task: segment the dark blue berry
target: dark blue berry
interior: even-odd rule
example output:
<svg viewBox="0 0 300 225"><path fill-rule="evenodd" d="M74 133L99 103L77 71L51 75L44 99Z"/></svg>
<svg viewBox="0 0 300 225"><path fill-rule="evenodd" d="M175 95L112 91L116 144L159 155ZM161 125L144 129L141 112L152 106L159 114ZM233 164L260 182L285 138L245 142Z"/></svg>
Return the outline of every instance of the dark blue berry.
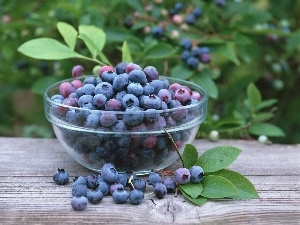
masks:
<svg viewBox="0 0 300 225"><path fill-rule="evenodd" d="M203 169L199 166L194 166L192 167L191 167L189 171L190 171L191 176L190 177L190 181L193 183L199 183L204 177L204 173Z"/></svg>
<svg viewBox="0 0 300 225"><path fill-rule="evenodd" d="M186 16L185 21L188 25L194 25L196 21L196 18L194 14L190 14Z"/></svg>
<svg viewBox="0 0 300 225"><path fill-rule="evenodd" d="M113 87L114 91L118 92L124 90L126 90L126 88L129 83L128 74L124 73L122 74L120 74L115 77L113 81Z"/></svg>
<svg viewBox="0 0 300 225"><path fill-rule="evenodd" d="M168 177L164 179L162 183L166 186L168 194L169 193L174 193L176 189L176 183L174 179L170 177Z"/></svg>
<svg viewBox="0 0 300 225"><path fill-rule="evenodd" d="M118 173L114 165L110 163L105 163L107 164L104 164L101 170L101 176L105 182L111 183L116 182L118 177Z"/></svg>
<svg viewBox="0 0 300 225"><path fill-rule="evenodd" d="M68 183L69 181L69 176L68 171L67 173L64 169L60 169L58 168L57 172L53 175L53 179L56 184L63 185Z"/></svg>
<svg viewBox="0 0 300 225"><path fill-rule="evenodd" d="M99 190L92 190L88 191L87 196L88 201L92 203L93 204L97 204L101 202L104 196L101 190L97 189Z"/></svg>
<svg viewBox="0 0 300 225"><path fill-rule="evenodd" d="M115 70L117 74L121 74L126 73L125 69L128 64L127 62L120 62L115 68Z"/></svg>
<svg viewBox="0 0 300 225"><path fill-rule="evenodd" d="M112 84L111 84L107 82L101 82L103 83L99 83L95 88L94 93L97 94L101 94L105 95L107 99L108 99L112 98L114 94L114 90Z"/></svg>
<svg viewBox="0 0 300 225"><path fill-rule="evenodd" d="M116 204L123 204L127 202L129 195L127 191L125 190L123 189L125 188L118 188L117 190L113 192L112 196L113 200Z"/></svg>
<svg viewBox="0 0 300 225"><path fill-rule="evenodd" d="M156 26L154 27L153 27L151 32L153 37L156 38L162 38L164 34L163 28L160 26Z"/></svg>
<svg viewBox="0 0 300 225"><path fill-rule="evenodd" d="M189 57L186 61L187 66L191 69L195 69L198 68L199 62L199 60L195 57L191 56L193 57Z"/></svg>
<svg viewBox="0 0 300 225"><path fill-rule="evenodd" d="M98 176L94 174L89 174L87 177L87 184L88 188L92 189L96 189L98 185Z"/></svg>
<svg viewBox="0 0 300 225"><path fill-rule="evenodd" d="M73 198L75 196L85 196L86 198L88 190L88 189L87 185L83 184L79 184L72 187L72 194Z"/></svg>
<svg viewBox="0 0 300 225"><path fill-rule="evenodd" d="M192 46L192 42L189 38L185 38L181 40L180 45L183 49L187 50L191 50Z"/></svg>
<svg viewBox="0 0 300 225"><path fill-rule="evenodd" d="M142 122L144 118L144 114L141 108L133 106L131 107L129 107L124 111L127 112L127 113L123 115L123 120L125 123L126 124L132 126L136 125Z"/></svg>
<svg viewBox="0 0 300 225"><path fill-rule="evenodd" d="M74 210L76 210L80 211L85 209L87 205L88 201L88 199L86 197L82 196L74 196L71 201L71 205Z"/></svg>
<svg viewBox="0 0 300 225"><path fill-rule="evenodd" d="M128 197L130 203L136 205L138 205L142 203L144 199L144 192L143 192L139 190L132 190L129 195L129 199Z"/></svg>
<svg viewBox="0 0 300 225"><path fill-rule="evenodd" d="M155 186L154 187L154 192L155 196L159 199L163 199L166 195L167 193L167 189L165 185L160 182L158 184L157 182Z"/></svg>
<svg viewBox="0 0 300 225"><path fill-rule="evenodd" d="M139 105L139 100L135 95L131 94L128 94L124 95L121 101L122 105L123 108L126 109L130 107L138 107Z"/></svg>
<svg viewBox="0 0 300 225"><path fill-rule="evenodd" d="M146 75L143 71L138 69L135 69L129 72L128 77L129 81L142 84L146 84L148 82L146 76Z"/></svg>
<svg viewBox="0 0 300 225"><path fill-rule="evenodd" d="M148 177L148 184L154 186L158 183L162 181L162 180L161 176L157 173L155 172L151 172Z"/></svg>

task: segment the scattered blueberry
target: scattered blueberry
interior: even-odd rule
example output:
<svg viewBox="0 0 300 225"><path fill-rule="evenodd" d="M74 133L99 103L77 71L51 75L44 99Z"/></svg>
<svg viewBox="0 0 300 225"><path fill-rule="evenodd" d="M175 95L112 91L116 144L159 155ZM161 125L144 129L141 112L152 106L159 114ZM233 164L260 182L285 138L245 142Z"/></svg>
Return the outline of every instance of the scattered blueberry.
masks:
<svg viewBox="0 0 300 225"><path fill-rule="evenodd" d="M84 210L87 206L88 200L86 197L82 196L74 196L71 201L71 205L73 209L80 211Z"/></svg>
<svg viewBox="0 0 300 225"><path fill-rule="evenodd" d="M69 176L68 172L67 172L63 169L59 169L58 167L58 171L53 175L53 179L56 184L63 185L68 183L69 181Z"/></svg>

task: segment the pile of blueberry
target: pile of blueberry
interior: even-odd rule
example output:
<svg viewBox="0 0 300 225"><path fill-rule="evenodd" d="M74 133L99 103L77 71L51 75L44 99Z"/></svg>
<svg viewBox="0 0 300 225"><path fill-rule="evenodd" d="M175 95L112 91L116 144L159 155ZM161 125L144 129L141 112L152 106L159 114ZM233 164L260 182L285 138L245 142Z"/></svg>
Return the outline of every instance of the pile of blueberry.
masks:
<svg viewBox="0 0 300 225"><path fill-rule="evenodd" d="M98 76L89 76L78 79L83 75L84 69L81 65L73 67L72 74L74 78L71 82L62 82L59 88L59 92L51 97L52 105L50 111L51 116L66 124L68 128L60 128L61 134L66 144L84 157L88 163L94 164L99 168L105 163L109 162L114 164L118 170L126 171L149 170L149 168L157 168L168 156L177 154L171 141L163 130L165 128L176 127L176 131L170 133L177 147L180 148L191 139L191 134L194 128L188 129L181 125L191 124L203 113L199 103L202 97L200 93L178 83L170 83L166 78L160 79L157 69L149 65L143 69L138 64L122 62L115 67L109 66L104 66L99 69ZM77 127L84 128L86 132L78 131ZM151 135L148 131L157 131ZM143 132L133 134L128 132ZM91 130L98 132L89 132Z"/></svg>
<svg viewBox="0 0 300 225"><path fill-rule="evenodd" d="M75 178L72 184L72 195L71 206L76 210L84 210L89 202L93 204L97 204L101 202L104 196L111 195L114 203L119 204L125 204L128 202L135 205L141 204L144 200L145 193L149 185L152 189L152 193L159 199L163 199L167 193L175 193L178 184L185 184L189 182L198 183L204 178L204 172L202 168L198 166L194 166L189 169L185 168L180 168L175 171L173 176L169 176L165 177L156 172L151 172L148 177L148 183L142 178L138 178L135 173L119 173L113 164L107 163L103 165L100 174L91 174L87 176L80 176ZM53 179L56 184L63 185L69 183L69 174L63 169L60 169L53 175Z"/></svg>

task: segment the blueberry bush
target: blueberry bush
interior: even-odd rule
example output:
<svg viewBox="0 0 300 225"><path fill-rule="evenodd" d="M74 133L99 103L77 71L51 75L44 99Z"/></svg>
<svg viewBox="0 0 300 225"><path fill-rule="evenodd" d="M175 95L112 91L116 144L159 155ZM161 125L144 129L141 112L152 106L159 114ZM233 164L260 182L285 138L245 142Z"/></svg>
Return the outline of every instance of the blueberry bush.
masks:
<svg viewBox="0 0 300 225"><path fill-rule="evenodd" d="M210 96L208 116L198 133L199 138L208 138L212 131L217 131L221 138L235 138L256 139L262 135L266 135L270 141L285 143L300 143L300 121L297 114L300 100L300 95L297 90L300 80L299 51L300 42L299 17L300 1L232 0L191 0L187 1L159 0L125 0L97 1L91 0L71 1L62 1L56 0L43 2L37 1L26 2L14 0L0 0L0 10L1 16L0 35L2 43L0 50L0 136L20 136L53 137L52 129L44 117L43 111L42 94L47 86L57 81L71 77L73 66L79 64L83 66L86 74L92 74L94 66L114 65L123 60L122 55L125 46L134 62L144 67L150 65L156 67L160 74L192 81L206 88ZM55 39L61 43L65 41L59 31L59 22L68 24L77 29L81 26L91 25L101 29L105 37L105 45L101 46L103 54L99 62L92 62L79 57L57 60L35 59L20 53L17 49L24 43L30 40L43 37ZM79 36L73 46L81 55L90 57L89 46L85 46L85 36Z"/></svg>

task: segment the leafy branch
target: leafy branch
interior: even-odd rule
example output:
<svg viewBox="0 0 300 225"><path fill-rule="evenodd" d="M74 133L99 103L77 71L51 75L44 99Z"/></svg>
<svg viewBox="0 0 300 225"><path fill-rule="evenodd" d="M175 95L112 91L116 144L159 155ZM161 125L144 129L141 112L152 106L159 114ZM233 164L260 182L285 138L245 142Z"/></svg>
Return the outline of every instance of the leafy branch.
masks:
<svg viewBox="0 0 300 225"><path fill-rule="evenodd" d="M184 197L193 203L200 206L206 203L208 199L217 199L224 198L240 200L259 198L259 196L254 186L246 177L239 173L225 168L233 163L241 152L241 149L231 146L219 146L209 149L198 157L198 152L195 146L191 144L186 144L184 150L182 157L186 168L189 168L195 165L202 167L204 171L205 175L203 179L200 183L191 183L178 185Z"/></svg>

